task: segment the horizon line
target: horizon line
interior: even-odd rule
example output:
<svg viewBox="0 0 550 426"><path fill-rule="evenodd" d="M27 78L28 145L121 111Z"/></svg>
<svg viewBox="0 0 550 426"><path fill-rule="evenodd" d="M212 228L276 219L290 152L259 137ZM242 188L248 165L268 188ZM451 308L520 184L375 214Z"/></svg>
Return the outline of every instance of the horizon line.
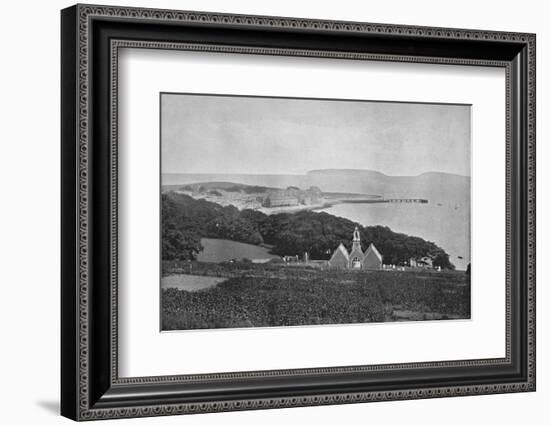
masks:
<svg viewBox="0 0 550 426"><path fill-rule="evenodd" d="M301 173L297 172L286 172L272 173L268 172L258 173L246 173L224 172L215 171L209 172L183 172L177 171L161 172L161 175L179 174L186 175L236 175L259 176L273 175L276 176L286 176L290 175L301 176L305 176L312 172L328 172L332 171L357 172L370 172L377 173L389 177L416 177L431 173L435 173L459 176L464 177L471 178L471 175L453 172L430 170L413 175L393 175L371 169L341 168L328 168L324 169L313 169Z"/></svg>

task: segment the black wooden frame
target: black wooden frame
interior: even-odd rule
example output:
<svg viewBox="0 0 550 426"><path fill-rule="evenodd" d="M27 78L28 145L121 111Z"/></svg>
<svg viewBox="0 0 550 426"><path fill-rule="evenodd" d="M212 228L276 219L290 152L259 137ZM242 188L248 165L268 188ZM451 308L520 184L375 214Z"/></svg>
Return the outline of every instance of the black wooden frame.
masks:
<svg viewBox="0 0 550 426"><path fill-rule="evenodd" d="M61 411L64 416L77 420L296 406L524 391L535 391L535 35L528 34L298 19L80 5L62 10L61 16L62 84L61 141L62 183L61 384ZM116 136L116 113L113 102L117 42L121 48L135 43L157 48L178 48L182 45L228 48L240 53L283 55L291 51L300 56L341 57L345 59L366 59L499 66L507 69L507 229L508 329L507 356L501 359L367 366L349 366L304 370L282 370L250 373L120 379L117 372L116 271L112 261L116 258L116 148L112 142Z"/></svg>

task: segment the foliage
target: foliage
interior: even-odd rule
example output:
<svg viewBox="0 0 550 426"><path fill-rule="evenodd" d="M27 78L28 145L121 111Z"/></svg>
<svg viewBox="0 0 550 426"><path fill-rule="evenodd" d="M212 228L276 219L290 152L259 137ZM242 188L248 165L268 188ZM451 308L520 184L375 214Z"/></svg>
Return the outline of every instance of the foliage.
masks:
<svg viewBox="0 0 550 426"><path fill-rule="evenodd" d="M187 195L170 192L162 195L163 223L165 218L186 236L190 229L202 237L221 238L252 244L268 244L273 246L272 253L279 255L302 255L307 251L311 259L328 259L336 247L342 242L349 250L351 243L350 238L355 227L359 228L362 238L363 251L373 242L383 255L384 263L391 264L404 264L412 258L417 259L427 256L433 260L433 264L444 269L454 269L447 253L435 244L416 237L394 232L389 227L379 226L363 226L347 219L321 212L305 211L267 215L257 211L249 210L240 211L234 206L224 206L204 200L197 200ZM163 259L170 260L165 256L163 250Z"/></svg>
<svg viewBox="0 0 550 426"><path fill-rule="evenodd" d="M426 319L428 314L433 319L470 318L470 293L469 278L464 274L452 272L444 273L327 271L319 269L276 265L260 268L255 265L240 264L215 265L216 274L229 277L226 281L207 289L190 292L184 290L166 289L162 291L162 314L163 330L179 329L311 325L316 324L344 324L403 320L402 312L410 312L410 318ZM210 265L194 264L193 271L211 274Z"/></svg>
<svg viewBox="0 0 550 426"><path fill-rule="evenodd" d="M163 260L177 260L196 259L197 254L202 250L202 246L200 242L200 235L193 226L176 222L177 214L177 208L174 202L169 199L163 200L163 204L161 226L161 234L162 256Z"/></svg>
<svg viewBox="0 0 550 426"><path fill-rule="evenodd" d="M196 200L186 195L170 193L162 195L161 203L163 224L165 220L172 223L185 234L191 230L201 237L221 238L253 244L262 244L263 240L254 223L241 216L239 210L233 206L223 206L204 200ZM163 259L170 260L165 257L163 251Z"/></svg>

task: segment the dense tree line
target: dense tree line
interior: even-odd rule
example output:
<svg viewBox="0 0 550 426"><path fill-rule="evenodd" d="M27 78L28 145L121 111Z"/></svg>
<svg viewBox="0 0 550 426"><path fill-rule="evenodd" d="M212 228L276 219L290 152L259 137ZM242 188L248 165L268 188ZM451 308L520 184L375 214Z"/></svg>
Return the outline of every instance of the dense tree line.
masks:
<svg viewBox="0 0 550 426"><path fill-rule="evenodd" d="M161 224L162 232L162 260L194 260L202 249L200 238L205 237L226 239L258 245L264 242L256 224L245 216L235 206L223 206L204 200L197 200L187 195L172 193L162 194L161 204L162 218Z"/></svg>
<svg viewBox="0 0 550 426"><path fill-rule="evenodd" d="M195 259L197 255L203 248L200 242L201 232L197 228L198 221L192 220L192 217L183 218L181 209L175 201L170 198L162 195L161 222L161 236L162 258L165 260L180 260Z"/></svg>
<svg viewBox="0 0 550 426"><path fill-rule="evenodd" d="M412 258L419 259L428 255L432 260L434 265L447 269L454 269L446 252L435 244L416 237L394 232L389 227L379 226L363 226L347 219L320 212L306 211L268 215L252 210L240 211L233 206L223 206L204 200L197 200L187 195L170 192L162 195L162 214L163 260L172 260L195 259L202 248L200 244L200 237L221 238L253 244L268 244L273 246L272 253L280 255L301 255L307 251L311 259L328 259L336 247L342 242L350 249L353 230L357 226L360 232L364 250L372 241L384 256L384 264L402 264Z"/></svg>

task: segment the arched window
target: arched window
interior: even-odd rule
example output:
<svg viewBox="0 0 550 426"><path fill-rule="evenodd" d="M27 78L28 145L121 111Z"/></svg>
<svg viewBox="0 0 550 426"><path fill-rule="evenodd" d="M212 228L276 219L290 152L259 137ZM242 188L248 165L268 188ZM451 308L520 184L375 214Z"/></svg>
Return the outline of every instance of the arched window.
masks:
<svg viewBox="0 0 550 426"><path fill-rule="evenodd" d="M359 258L358 257L354 257L352 260L352 268L355 269L360 269L361 267L361 263Z"/></svg>

